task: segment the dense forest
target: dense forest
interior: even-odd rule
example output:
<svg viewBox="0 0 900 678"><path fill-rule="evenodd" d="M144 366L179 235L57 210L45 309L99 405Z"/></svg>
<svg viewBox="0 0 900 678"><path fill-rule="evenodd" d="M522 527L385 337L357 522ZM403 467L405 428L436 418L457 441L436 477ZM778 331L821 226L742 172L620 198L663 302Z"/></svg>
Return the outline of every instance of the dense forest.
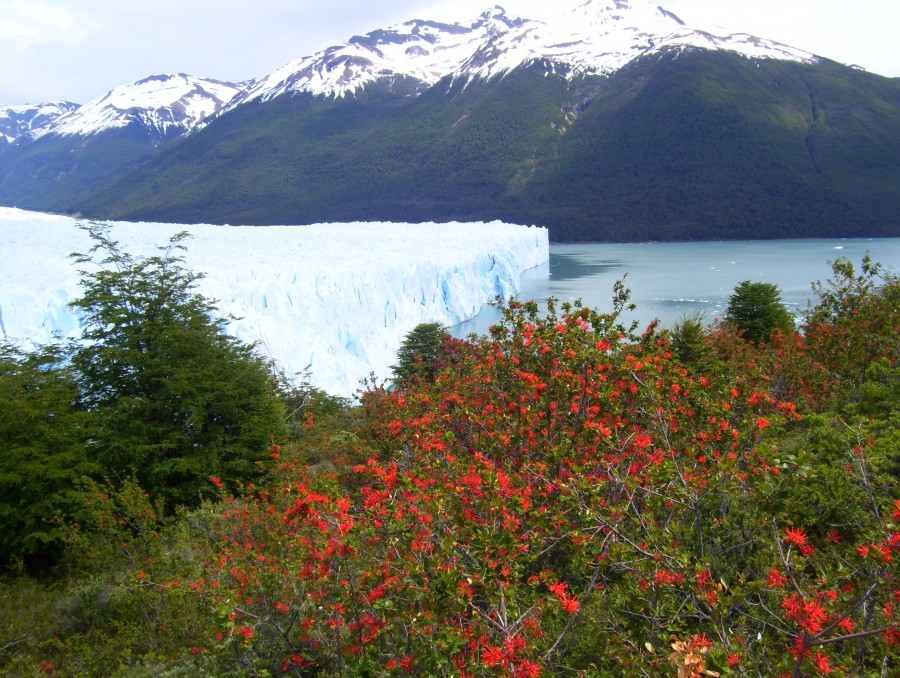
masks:
<svg viewBox="0 0 900 678"><path fill-rule="evenodd" d="M451 339L436 325L421 326L403 343L392 384L372 380L353 402L333 397L274 369L227 334L181 261L179 235L150 258L131 257L98 225L92 225L93 249L79 256L84 296L76 301L89 342L26 348L5 344L0 355L0 545L0 672L6 675L585 676L890 676L900 672L898 613L900 542L899 280L870 260L833 262L833 278L813 285L815 298L798 325L785 317L776 286L749 282L735 289L724 321L710 327L688 316L670 328L625 326L619 317L630 297L622 283L613 288L614 312L605 315L579 305L507 300L489 336Z"/></svg>
<svg viewBox="0 0 900 678"><path fill-rule="evenodd" d="M264 225L370 221L502 221L548 227L552 241L716 240L827 237L883 237L896 235L900 196L900 82L823 59L813 63L748 58L728 51L673 49L642 57L608 76L573 76L547 60L529 62L500 77L474 80L446 78L419 94L415 80L385 79L343 98L294 93L239 105L187 135L162 142L137 125L106 131L88 137L47 135L0 150L0 203L35 210L135 221Z"/></svg>
<svg viewBox="0 0 900 678"><path fill-rule="evenodd" d="M109 187L81 191L81 202L55 205L104 218L195 223L289 224L337 221L465 221L494 219L549 227L552 241L708 240L807 237L886 236L896 232L900 106L900 83L831 62L803 64L700 50L673 50L637 60L610 76L566 79L545 62L533 62L497 79L456 82L448 79L416 97L398 96L399 84L372 86L350 98L331 99L298 94L238 107L202 130L161 149L159 157L116 172Z"/></svg>

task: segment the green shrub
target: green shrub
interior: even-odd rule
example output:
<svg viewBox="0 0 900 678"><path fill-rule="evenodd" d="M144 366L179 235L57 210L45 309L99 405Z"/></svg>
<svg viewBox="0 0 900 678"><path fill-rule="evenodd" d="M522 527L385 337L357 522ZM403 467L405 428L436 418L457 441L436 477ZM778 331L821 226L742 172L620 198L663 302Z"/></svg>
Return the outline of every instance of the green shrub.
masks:
<svg viewBox="0 0 900 678"><path fill-rule="evenodd" d="M92 224L84 227L95 243L88 253L72 255L79 264L92 266L82 271L83 296L72 303L82 318L84 343L76 348L72 361L78 375L83 403L94 419L90 453L108 474L124 477L136 473L142 487L165 502L168 511L180 504L196 506L209 490L210 475L244 483L253 478L273 439L280 440L286 435L284 413L269 365L252 347L224 333L228 321L214 318L215 305L194 290L201 276L186 269L180 255L187 233L176 234L157 256L142 258L127 254L111 237L108 225Z"/></svg>
<svg viewBox="0 0 900 678"><path fill-rule="evenodd" d="M743 281L735 289L729 300L724 318L743 332L742 336L747 340L756 342L768 340L777 331L792 331L795 325L793 317L783 304L781 298L781 293L777 286L771 283Z"/></svg>

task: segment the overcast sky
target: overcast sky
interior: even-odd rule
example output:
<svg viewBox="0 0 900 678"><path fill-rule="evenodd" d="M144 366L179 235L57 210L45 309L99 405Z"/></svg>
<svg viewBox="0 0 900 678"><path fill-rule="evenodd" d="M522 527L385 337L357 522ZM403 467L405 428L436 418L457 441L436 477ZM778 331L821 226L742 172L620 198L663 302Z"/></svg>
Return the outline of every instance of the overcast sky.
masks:
<svg viewBox="0 0 900 678"><path fill-rule="evenodd" d="M114 87L152 75L178 72L236 82L262 76L290 61L346 41L349 37L418 17L469 24L483 11L499 3L512 16L543 19L548 11L576 5L576 0L389 0L12 0L0 0L0 106L67 99L81 104L101 96ZM900 77L900 52L897 35L900 28L900 0L658 0L692 27L729 32L749 32L887 76Z"/></svg>

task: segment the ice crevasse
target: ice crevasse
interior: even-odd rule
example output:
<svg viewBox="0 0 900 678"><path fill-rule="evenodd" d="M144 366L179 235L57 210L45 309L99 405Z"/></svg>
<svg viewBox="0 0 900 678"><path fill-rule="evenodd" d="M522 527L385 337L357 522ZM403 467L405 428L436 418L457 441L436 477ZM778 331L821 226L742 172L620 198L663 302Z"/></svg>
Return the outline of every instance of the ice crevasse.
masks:
<svg viewBox="0 0 900 678"><path fill-rule="evenodd" d="M189 231L184 265L205 276L198 284L197 291L214 300L220 313L237 317L228 330L242 340L254 343L289 374L308 370L313 384L335 395L351 396L370 373L387 379L403 336L419 323L438 322L450 326L474 316L488 300L517 295L521 273L549 260L548 232L543 228L494 222L482 223L402 224L373 222L260 227L111 222L111 235L130 255L153 255L175 232ZM86 252L93 243L73 218L0 207L4 256L0 264L0 332L6 339L46 343L56 334L74 338L80 334L79 321L67 303L81 295L78 267L69 257L71 252Z"/></svg>

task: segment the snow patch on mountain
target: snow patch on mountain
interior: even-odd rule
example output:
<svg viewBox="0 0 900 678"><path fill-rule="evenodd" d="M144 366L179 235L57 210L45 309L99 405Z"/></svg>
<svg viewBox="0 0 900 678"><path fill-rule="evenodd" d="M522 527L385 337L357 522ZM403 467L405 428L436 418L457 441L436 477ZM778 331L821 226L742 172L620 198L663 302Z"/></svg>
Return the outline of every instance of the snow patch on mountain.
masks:
<svg viewBox="0 0 900 678"><path fill-rule="evenodd" d="M193 236L187 243L186 266L207 276L199 282L199 292L217 301L219 313L240 318L229 325L229 332L246 341L255 343L290 373L311 369L312 383L334 394L350 396L370 373L386 378L404 336L420 322L439 322L449 326L473 317L488 300L516 295L522 273L549 260L547 229L512 225L499 222L431 224L362 223L256 227L113 222L111 235L132 255L151 255L175 233L187 229ZM0 332L5 338L46 343L54 333L73 338L80 334L78 320L66 304L80 295L79 276L68 254L87 251L92 244L74 219L0 207L0 228L4 232L6 262L0 271Z"/></svg>
<svg viewBox="0 0 900 678"><path fill-rule="evenodd" d="M735 51L749 57L806 61L815 58L810 53L746 35L718 36L688 27L678 16L647 0L589 0L573 10L545 23L533 22L516 25L489 44L490 58L475 55L463 65L461 75L476 75L487 78L506 73L524 63L545 59L565 67L569 76L613 73L638 57L670 48L694 47L707 49Z"/></svg>
<svg viewBox="0 0 900 678"><path fill-rule="evenodd" d="M45 134L87 136L111 129L121 128L138 123L160 139L190 131L204 120L218 112L236 95L244 90L241 85L180 74L153 76L113 89L104 96L89 102L36 131L32 137L37 138Z"/></svg>
<svg viewBox="0 0 900 678"><path fill-rule="evenodd" d="M718 36L688 27L677 16L649 0L589 0L569 11L563 11L546 21L508 18L500 6L486 12L469 26L414 20L353 38L345 44L291 62L256 82L254 86L233 101L229 108L251 100L267 100L285 93L306 92L316 95L337 96L350 95L369 84L387 78L409 78L418 82L420 91L451 75L455 79L500 76L528 62L546 60L570 77L612 73L638 57L669 48L698 48L734 51L751 58L772 58L812 62L816 57L808 52L745 34Z"/></svg>
<svg viewBox="0 0 900 678"><path fill-rule="evenodd" d="M316 54L293 61L258 81L229 107L245 101L271 99L286 92L306 92L314 94L340 95L355 91L366 84L387 77L411 78L427 86L460 69L469 57L486 42L527 21L508 19L501 8L483 13L470 27L430 21L414 20L351 38L346 44L332 47Z"/></svg>
<svg viewBox="0 0 900 678"><path fill-rule="evenodd" d="M0 106L0 140L11 143L35 130L51 123L57 118L78 108L78 104L65 101L58 101L32 105Z"/></svg>
<svg viewBox="0 0 900 678"><path fill-rule="evenodd" d="M569 77L613 73L636 58L665 49L698 48L735 51L750 58L771 58L810 62L817 58L813 54L744 33L720 36L686 26L677 16L649 0L589 0L571 10L561 10L547 21L508 17L499 5L483 13L468 26L423 20L414 20L350 38L348 42L293 61L256 81L234 84L180 74L155 76L122 86L74 110L62 110L58 116L37 119L24 130L7 122L12 116L0 108L0 132L7 141L25 136L35 139L45 134L86 136L135 124L145 127L156 140L163 140L198 128L222 112L251 101L266 101L285 93L337 96L351 95L370 84L381 81L400 83L411 93L421 92L449 75L454 81L501 76L523 64L544 60L552 71Z"/></svg>

